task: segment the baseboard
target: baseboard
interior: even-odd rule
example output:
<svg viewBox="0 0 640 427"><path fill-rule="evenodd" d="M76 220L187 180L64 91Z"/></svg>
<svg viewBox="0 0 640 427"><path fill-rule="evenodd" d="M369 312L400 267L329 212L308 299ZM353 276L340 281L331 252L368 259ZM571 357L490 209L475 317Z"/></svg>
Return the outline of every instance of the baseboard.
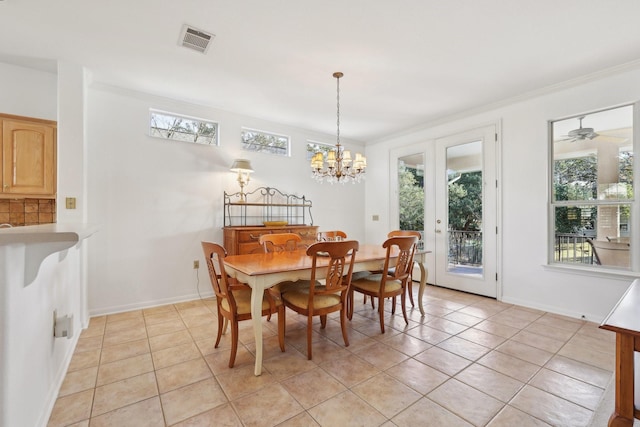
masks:
<svg viewBox="0 0 640 427"><path fill-rule="evenodd" d="M500 301L505 303L512 304L533 309L544 311L549 313L561 315L581 320L597 323L601 323L604 318L600 315L589 313L582 313L558 308L560 307L543 304L533 304L529 301L516 298L503 297Z"/></svg>
<svg viewBox="0 0 640 427"><path fill-rule="evenodd" d="M214 296L213 290L209 290L209 291L174 297L147 301L129 304L101 308L93 310L89 310L90 317L94 317L104 315L149 308L163 305L172 304L188 301L201 298L209 298Z"/></svg>

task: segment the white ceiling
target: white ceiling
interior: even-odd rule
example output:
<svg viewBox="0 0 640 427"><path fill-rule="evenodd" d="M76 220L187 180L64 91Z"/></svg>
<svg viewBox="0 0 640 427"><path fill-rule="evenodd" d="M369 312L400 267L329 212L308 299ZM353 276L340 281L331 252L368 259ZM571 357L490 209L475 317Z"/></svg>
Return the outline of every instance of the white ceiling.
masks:
<svg viewBox="0 0 640 427"><path fill-rule="evenodd" d="M86 66L96 81L193 102L311 130L335 134L336 122L336 87L332 72L341 70L341 136L365 142L437 120L640 59L640 1L634 0L297 0L181 0L177 1L127 0L96 1L78 0L0 0L0 60L40 68L48 66L47 60L62 59ZM206 55L178 46L178 38L184 23L217 35Z"/></svg>

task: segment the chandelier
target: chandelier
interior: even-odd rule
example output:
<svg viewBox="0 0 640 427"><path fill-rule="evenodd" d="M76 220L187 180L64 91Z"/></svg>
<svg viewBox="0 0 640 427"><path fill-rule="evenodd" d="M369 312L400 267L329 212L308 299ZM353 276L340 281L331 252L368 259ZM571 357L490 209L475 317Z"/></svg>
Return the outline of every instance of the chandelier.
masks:
<svg viewBox="0 0 640 427"><path fill-rule="evenodd" d="M332 184L334 183L359 182L364 176L366 165L366 158L360 153L355 153L355 159L352 159L350 151L346 150L340 145L340 92L339 79L344 76L342 72L335 72L333 75L337 82L337 142L334 150L329 150L325 160L323 152L316 152L311 160L312 177L321 182L325 181Z"/></svg>

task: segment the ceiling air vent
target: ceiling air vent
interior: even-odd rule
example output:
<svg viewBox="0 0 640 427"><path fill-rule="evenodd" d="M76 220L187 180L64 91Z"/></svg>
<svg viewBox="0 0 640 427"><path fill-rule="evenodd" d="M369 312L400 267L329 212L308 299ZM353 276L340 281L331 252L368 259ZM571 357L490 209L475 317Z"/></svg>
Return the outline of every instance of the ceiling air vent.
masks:
<svg viewBox="0 0 640 427"><path fill-rule="evenodd" d="M180 45L197 51L202 53L206 53L208 49L211 42L215 36L214 34L207 33L201 30L192 27L184 24L179 41Z"/></svg>

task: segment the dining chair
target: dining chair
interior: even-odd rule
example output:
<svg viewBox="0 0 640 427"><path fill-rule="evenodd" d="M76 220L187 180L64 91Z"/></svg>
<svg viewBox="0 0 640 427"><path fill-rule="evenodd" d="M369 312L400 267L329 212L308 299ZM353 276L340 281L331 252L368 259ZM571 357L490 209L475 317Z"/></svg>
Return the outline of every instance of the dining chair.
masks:
<svg viewBox="0 0 640 427"><path fill-rule="evenodd" d="M332 231L324 231L318 232L317 240L320 241L333 241L337 239L335 238L342 239L346 239L348 235L344 232L340 230L334 230Z"/></svg>
<svg viewBox="0 0 640 427"><path fill-rule="evenodd" d="M224 260L227 251L220 245L209 242L201 242L213 289L216 296L218 327L216 342L214 348L218 347L223 333L226 329L225 318L231 325L231 350L229 362L230 369L234 366L238 343L238 325L239 321L251 319L251 288L243 284L231 283L225 271ZM278 313L278 338L281 351L285 352L284 343L284 307L281 302L271 297L269 293L265 291L262 302L262 316Z"/></svg>
<svg viewBox="0 0 640 427"><path fill-rule="evenodd" d="M354 294L356 291L368 296L378 298L379 303L378 308L381 332L385 333L384 322L384 300L389 297L393 298L392 314L395 312L395 296L401 296L401 306L405 322L409 324L406 312L406 289L413 263L414 256L418 238L414 236L396 236L387 239L382 246L387 249L383 268L380 272L352 281L349 293L348 314L349 319L352 319ZM397 260L394 268L390 268L390 259L394 248L398 248Z"/></svg>
<svg viewBox="0 0 640 427"><path fill-rule="evenodd" d="M277 252L292 251L297 249L302 239L300 235L295 233L273 233L271 234L262 234L259 238L259 244L262 246L265 253L270 252Z"/></svg>
<svg viewBox="0 0 640 427"><path fill-rule="evenodd" d="M326 327L328 313L340 311L340 322L345 346L349 346L346 324L347 299L356 255L359 245L358 241L353 240L341 241L319 242L311 245L306 252L312 259L311 277L309 281L300 281L308 283L306 288L296 288L282 293L283 305L300 314L307 316L307 359L312 360L312 321L314 316L319 316L322 330Z"/></svg>
<svg viewBox="0 0 640 427"><path fill-rule="evenodd" d="M422 237L421 233L419 231L409 230L394 230L389 232L387 236L388 238L392 237L403 236L413 236L417 237L419 242ZM410 276L408 282L408 287L407 285L409 298L412 306L415 306L413 296L413 280L412 276L413 272L413 266L410 270Z"/></svg>

